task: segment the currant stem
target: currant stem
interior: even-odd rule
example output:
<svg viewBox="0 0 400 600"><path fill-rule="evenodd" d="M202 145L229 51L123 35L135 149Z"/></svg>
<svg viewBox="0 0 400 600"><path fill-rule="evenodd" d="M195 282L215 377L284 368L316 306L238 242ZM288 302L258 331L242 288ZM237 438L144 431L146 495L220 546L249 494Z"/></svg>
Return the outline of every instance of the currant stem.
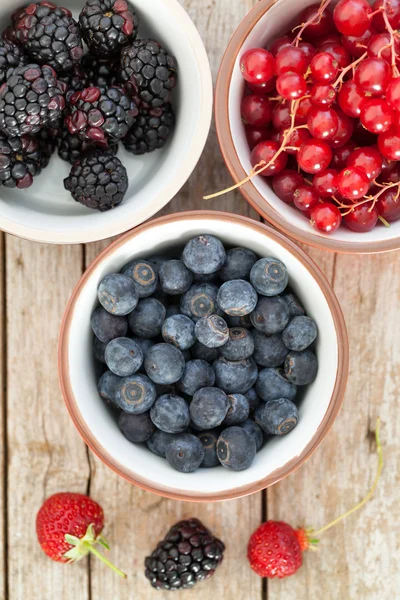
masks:
<svg viewBox="0 0 400 600"><path fill-rule="evenodd" d="M337 524L341 521L360 509L368 502L374 493L376 489L382 472L383 466L383 454L380 439L379 433L380 425L380 419L378 417L375 432L376 448L378 456L378 468L373 484L371 488L367 494L358 504L348 511L341 515L333 521L327 525L316 531L312 532L313 537L317 536L326 531Z"/></svg>
<svg viewBox="0 0 400 600"><path fill-rule="evenodd" d="M353 69L354 69L354 67L368 56L368 52L365 52L356 60L352 63L346 67L342 69L341 73L337 79L332 85L336 90L336 87L342 83L344 75L349 71Z"/></svg>
<svg viewBox="0 0 400 600"><path fill-rule="evenodd" d="M98 558L107 566L110 568L121 577L126 579L127 575L119 569L112 563L103 555L91 544L88 542L84 542L84 546L93 554Z"/></svg>
<svg viewBox="0 0 400 600"><path fill-rule="evenodd" d="M301 37L304 31L307 27L313 23L318 23L321 18L323 13L328 6L332 0L322 0L320 7L315 15L305 23L302 24L299 31L294 39L292 43L297 47L300 41L301 41Z"/></svg>

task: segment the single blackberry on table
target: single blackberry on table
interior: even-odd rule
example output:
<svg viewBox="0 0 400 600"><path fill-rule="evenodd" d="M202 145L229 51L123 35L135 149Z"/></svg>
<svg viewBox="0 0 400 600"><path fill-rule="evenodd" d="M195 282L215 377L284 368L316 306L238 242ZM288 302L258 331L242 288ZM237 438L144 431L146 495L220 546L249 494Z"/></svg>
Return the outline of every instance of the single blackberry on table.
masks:
<svg viewBox="0 0 400 600"><path fill-rule="evenodd" d="M14 14L13 19L16 37L35 63L50 65L57 70L66 71L72 68L74 64L79 62L83 54L83 44L79 26L72 17L72 13L66 8L58 7L50 1L46 0L36 4L32 3L23 10Z"/></svg>
<svg viewBox="0 0 400 600"><path fill-rule="evenodd" d="M95 54L101 56L108 56L117 53L136 38L139 24L139 20L134 8L128 0L88 0L82 10L79 17L79 21L83 37L89 48Z"/></svg>
<svg viewBox="0 0 400 600"><path fill-rule="evenodd" d="M137 115L138 111L135 103L125 92L122 88L112 87L107 88L89 87L74 93L69 99L69 113L65 121L70 134L76 134L82 139L103 147L116 143L127 134Z"/></svg>
<svg viewBox="0 0 400 600"><path fill-rule="evenodd" d="M156 549L145 560L145 575L153 587L160 590L175 590L192 588L198 582L209 578L213 575L216 568L222 563L225 547L222 541L216 538L212 534L199 520L193 518L178 523L173 526L162 541L158 543Z"/></svg>
<svg viewBox="0 0 400 600"><path fill-rule="evenodd" d="M74 165L75 161L80 159L82 155L91 150L95 147L87 141L83 140L77 135L70 134L66 126L64 124L60 132L58 151L60 158ZM118 144L114 144L107 147L107 152L116 155L118 151Z"/></svg>
<svg viewBox="0 0 400 600"><path fill-rule="evenodd" d="M33 177L39 174L44 167L48 164L50 156L46 151L46 148L38 137L27 136L15 137L8 137L0 132L0 186L23 189L31 186L33 182Z"/></svg>
<svg viewBox="0 0 400 600"><path fill-rule="evenodd" d="M8 79L13 73L15 69L22 63L24 56L22 50L14 43L10 41L4 40L0 40L0 85Z"/></svg>
<svg viewBox="0 0 400 600"><path fill-rule="evenodd" d="M27 64L16 68L13 73L0 88L0 129L10 137L37 133L42 127L52 127L55 121L60 118L65 106L65 99L63 91L56 78L56 72L48 65Z"/></svg>
<svg viewBox="0 0 400 600"><path fill-rule="evenodd" d="M136 119L135 123L126 136L122 141L126 150L135 155L141 155L162 148L166 143L172 130L175 120L174 113L170 104L167 104L159 108L141 109Z"/></svg>
<svg viewBox="0 0 400 600"><path fill-rule="evenodd" d="M121 66L120 79L125 83L132 96L145 108L158 108L169 102L171 90L176 86L176 73L177 67L175 58L156 41L147 39L148 40L136 40L133 44L122 51L121 58Z"/></svg>
<svg viewBox="0 0 400 600"><path fill-rule="evenodd" d="M64 188L71 192L74 199L89 208L96 209L102 212L113 208L121 203L128 187L128 178L126 170L119 159L108 152L104 152L95 151L89 153L73 164L70 174L64 181Z"/></svg>
<svg viewBox="0 0 400 600"><path fill-rule="evenodd" d="M101 87L109 87L117 84L117 73L119 69L119 58L104 58L91 54L87 54L82 57L81 65L88 82L88 86Z"/></svg>

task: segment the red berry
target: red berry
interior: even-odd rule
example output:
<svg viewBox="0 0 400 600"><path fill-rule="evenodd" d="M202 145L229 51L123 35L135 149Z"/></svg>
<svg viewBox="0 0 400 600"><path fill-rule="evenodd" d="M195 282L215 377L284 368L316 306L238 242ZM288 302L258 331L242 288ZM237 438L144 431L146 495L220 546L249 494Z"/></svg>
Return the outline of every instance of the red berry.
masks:
<svg viewBox="0 0 400 600"><path fill-rule="evenodd" d="M296 190L299 186L303 185L304 181L303 177L295 171L289 169L285 169L273 177L272 182L272 186L275 193L281 200L290 205L293 201L293 195Z"/></svg>
<svg viewBox="0 0 400 600"><path fill-rule="evenodd" d="M271 132L268 128L247 126L245 128L246 136L250 149L253 149L257 144L270 138Z"/></svg>
<svg viewBox="0 0 400 600"><path fill-rule="evenodd" d="M312 137L325 140L329 140L333 139L338 129L338 117L336 112L330 108L324 108L314 107L309 111L307 122L308 128Z"/></svg>
<svg viewBox="0 0 400 600"><path fill-rule="evenodd" d="M377 134L387 132L396 120L394 111L392 110L387 101L381 98L370 98L372 99L367 99L362 103L360 117L360 121L365 128L372 133Z"/></svg>
<svg viewBox="0 0 400 600"><path fill-rule="evenodd" d="M349 157L347 161L347 166L357 167L364 171L371 182L378 177L382 169L382 157L379 151L372 147L357 148Z"/></svg>
<svg viewBox="0 0 400 600"><path fill-rule="evenodd" d="M339 43L330 42L326 42L319 47L319 52L326 52L331 54L337 62L340 69L347 67L352 61L349 52Z"/></svg>
<svg viewBox="0 0 400 600"><path fill-rule="evenodd" d="M337 181L338 192L346 199L357 200L365 196L369 189L369 180L365 172L359 168L350 166L351 167L346 167L338 174Z"/></svg>
<svg viewBox="0 0 400 600"><path fill-rule="evenodd" d="M337 180L338 172L334 169L329 168L325 170L320 173L315 175L313 179L313 185L316 190L320 196L325 198L331 197L335 195L337 191Z"/></svg>
<svg viewBox="0 0 400 600"><path fill-rule="evenodd" d="M300 99L296 113L295 121L296 125L300 125L308 123L307 122L307 120L308 114L312 107L311 99L307 97Z"/></svg>
<svg viewBox="0 0 400 600"><path fill-rule="evenodd" d="M244 123L250 125L259 127L268 125L271 120L272 112L272 106L270 101L265 96L250 95L243 97L241 105L241 116Z"/></svg>
<svg viewBox="0 0 400 600"><path fill-rule="evenodd" d="M400 4L399 0L388 0L385 6L385 10L390 24L394 29L398 29L400 26ZM382 12L379 12L373 16L373 25L380 31L386 31L386 24ZM372 6L373 12L377 11L384 6L383 0L375 0Z"/></svg>
<svg viewBox="0 0 400 600"><path fill-rule="evenodd" d="M365 94L356 84L353 80L349 80L343 84L338 94L338 102L340 107L345 114L351 117L359 117L361 113L361 107L362 103L365 99Z"/></svg>
<svg viewBox="0 0 400 600"><path fill-rule="evenodd" d="M369 14L371 13L371 8L367 0L339 0L339 1L334 10L333 17L336 28L344 35L357 36L362 36L370 26Z"/></svg>
<svg viewBox="0 0 400 600"><path fill-rule="evenodd" d="M290 155L296 154L301 145L308 139L310 138L309 132L305 129L295 129L290 135L286 143L288 147L285 151ZM278 140L281 145L284 135L283 129L279 134Z"/></svg>
<svg viewBox="0 0 400 600"><path fill-rule="evenodd" d="M332 233L339 228L342 219L341 214L337 206L327 202L323 202L314 207L311 212L311 223L320 233Z"/></svg>
<svg viewBox="0 0 400 600"><path fill-rule="evenodd" d="M384 174L383 176L379 178L380 182L387 183L399 183L400 181L400 164L398 163L394 163L395 167L389 171L385 173Z"/></svg>
<svg viewBox="0 0 400 600"><path fill-rule="evenodd" d="M301 169L308 173L314 174L325 170L330 164L332 157L332 151L326 142L320 140L309 138L311 139L305 141L300 148L297 154L297 160Z"/></svg>
<svg viewBox="0 0 400 600"><path fill-rule="evenodd" d="M245 80L249 82L249 83L258 84L266 83L274 74L275 70L275 60L272 54L263 48L255 48L244 53L240 61L240 69Z"/></svg>
<svg viewBox="0 0 400 600"><path fill-rule="evenodd" d="M313 186L304 184L298 187L295 191L293 197L293 202L296 207L300 210L306 212L313 208L320 202L320 198L316 190Z"/></svg>
<svg viewBox="0 0 400 600"><path fill-rule="evenodd" d="M315 40L316 46L317 51L320 51L321 46L328 44L339 45L342 43L341 36L337 33L332 33L327 36L324 36L323 38Z"/></svg>
<svg viewBox="0 0 400 600"><path fill-rule="evenodd" d="M334 150L332 161L332 167L339 170L343 169L347 165L347 161L349 157L352 153L356 147L356 144L350 139L346 144Z"/></svg>
<svg viewBox="0 0 400 600"><path fill-rule="evenodd" d="M348 142L353 135L354 127L354 121L351 119L341 111L337 108L336 112L338 119L338 128L333 138L327 141L331 147L338 147L342 146Z"/></svg>
<svg viewBox="0 0 400 600"><path fill-rule="evenodd" d="M374 31L368 28L363 35L359 36L347 36L343 35L341 40L343 45L346 49L353 57L358 58L362 56L365 52L366 47L369 43L370 40L373 35Z"/></svg>
<svg viewBox="0 0 400 600"><path fill-rule="evenodd" d="M400 200L398 197L398 192L397 188L389 188L381 193L377 201L376 206L377 211L379 215L389 222L395 221L400 218Z"/></svg>
<svg viewBox="0 0 400 600"><path fill-rule="evenodd" d="M397 162L392 160L388 160L385 156L382 155L382 164L381 177L382 181L386 181L386 179L393 170L398 166Z"/></svg>
<svg viewBox="0 0 400 600"><path fill-rule="evenodd" d="M253 168L263 160L267 165L272 160L280 148L280 144L274 141L267 140L260 143L253 149L250 160ZM286 166L288 158L286 152L281 152L277 158L266 168L259 174L265 177L274 175L283 170Z"/></svg>
<svg viewBox="0 0 400 600"><path fill-rule="evenodd" d="M391 48L389 47L390 43L390 35L386 32L372 36L368 44L367 50L369 57L376 57L381 58L391 63ZM397 53L400 48L400 40L397 38L394 39L395 46Z"/></svg>
<svg viewBox="0 0 400 600"><path fill-rule="evenodd" d="M279 50L275 58L276 62L276 73L278 76L288 72L296 72L303 76L307 69L309 64L309 60L303 50L294 46L287 46Z"/></svg>
<svg viewBox="0 0 400 600"><path fill-rule="evenodd" d="M272 121L273 127L277 130L286 129L290 126L291 122L290 112L289 107L287 103L283 102L276 105L272 112Z"/></svg>
<svg viewBox="0 0 400 600"><path fill-rule="evenodd" d="M275 56L276 56L278 52L282 49L286 47L291 46L292 42L292 37L288 36L290 35L286 35L276 39L271 45L269 51Z"/></svg>
<svg viewBox="0 0 400 600"><path fill-rule="evenodd" d="M311 87L310 94L312 104L319 107L327 107L331 105L335 101L336 95L336 91L332 85L320 83L316 83Z"/></svg>
<svg viewBox="0 0 400 600"><path fill-rule="evenodd" d="M334 57L330 53L326 52L320 52L315 54L311 61L310 65L311 71L313 77L316 81L324 83L328 83L332 82L336 79L339 69L338 64Z"/></svg>
<svg viewBox="0 0 400 600"><path fill-rule="evenodd" d="M371 231L375 226L378 220L378 213L376 208L371 208L373 203L366 203L356 207L349 213L342 218L347 227L353 231L361 233Z"/></svg>
<svg viewBox="0 0 400 600"><path fill-rule="evenodd" d="M305 80L303 76L295 72L287 72L277 77L276 85L277 91L279 95L288 100L296 100L300 98L305 95L307 88Z"/></svg>
<svg viewBox="0 0 400 600"><path fill-rule="evenodd" d="M373 96L378 96L384 93L391 79L392 75L390 65L383 59L374 57L370 57L362 61L356 68L354 80L358 87L365 92Z"/></svg>
<svg viewBox="0 0 400 600"><path fill-rule="evenodd" d="M306 543L302 546L301 540L306 539L305 532L302 530L296 531L289 525L283 522L272 521L268 521L256 529L250 538L248 546L248 559L251 567L256 573L262 577L275 578L275 577L282 578L293 575L302 565L302 550L306 549L307 545Z"/></svg>
<svg viewBox="0 0 400 600"><path fill-rule="evenodd" d="M300 42L299 44L299 48L303 51L309 61L311 60L315 53L315 49L310 43L304 42Z"/></svg>
<svg viewBox="0 0 400 600"><path fill-rule="evenodd" d="M378 146L380 151L383 156L389 160L395 161L400 160L400 128L394 127L388 131L379 135L378 138Z"/></svg>
<svg viewBox="0 0 400 600"><path fill-rule="evenodd" d="M386 99L390 106L396 111L400 111L400 76L391 80L386 90Z"/></svg>
<svg viewBox="0 0 400 600"><path fill-rule="evenodd" d="M258 95L264 95L275 90L276 86L276 79L277 78L273 77L267 81L263 83L258 84L254 84L247 82L247 85L250 91Z"/></svg>
<svg viewBox="0 0 400 600"><path fill-rule="evenodd" d="M314 22L309 24L305 30L304 35L311 39L327 35L334 30L334 25L332 15L330 11L326 9L322 14L319 14L318 18L315 18L318 12L321 4L317 3L306 8L300 15L300 23L304 23L314 18Z"/></svg>

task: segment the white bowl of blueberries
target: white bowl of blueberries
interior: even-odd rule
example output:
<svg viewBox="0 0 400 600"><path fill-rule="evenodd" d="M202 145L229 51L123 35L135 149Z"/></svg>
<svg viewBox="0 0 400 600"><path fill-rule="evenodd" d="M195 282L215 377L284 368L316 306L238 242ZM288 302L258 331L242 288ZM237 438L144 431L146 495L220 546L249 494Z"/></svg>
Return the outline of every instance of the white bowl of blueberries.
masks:
<svg viewBox="0 0 400 600"><path fill-rule="evenodd" d="M200 501L238 497L269 486L299 466L320 443L335 419L344 393L348 367L348 344L343 316L332 289L316 265L296 245L265 225L234 215L200 211L161 218L133 230L115 242L96 259L79 282L68 305L61 330L59 353L60 379L64 397L73 420L85 441L105 463L131 482L165 496Z"/></svg>

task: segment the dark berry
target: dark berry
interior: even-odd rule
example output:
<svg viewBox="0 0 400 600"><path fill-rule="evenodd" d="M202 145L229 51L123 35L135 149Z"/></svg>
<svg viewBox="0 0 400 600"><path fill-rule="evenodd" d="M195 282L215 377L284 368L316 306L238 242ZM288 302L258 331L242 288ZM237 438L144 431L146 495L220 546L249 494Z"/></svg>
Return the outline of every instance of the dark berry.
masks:
<svg viewBox="0 0 400 600"><path fill-rule="evenodd" d="M141 259L134 259L124 266L121 272L131 278L134 282L137 288L140 298L145 298L151 296L156 290L158 283L158 275L150 263Z"/></svg>
<svg viewBox="0 0 400 600"><path fill-rule="evenodd" d="M247 399L244 395L240 394L231 394L227 396L229 404L229 408L225 418L222 424L223 426L227 426L237 425L243 423L249 417L250 407L249 403Z"/></svg>
<svg viewBox="0 0 400 600"><path fill-rule="evenodd" d="M108 367L112 372L121 377L127 377L134 374L139 369L143 362L143 354L140 348L132 339L124 337L120 337L110 341L106 348L105 355L106 363Z"/></svg>
<svg viewBox="0 0 400 600"><path fill-rule="evenodd" d="M35 137L26 135L19 137L8 137L4 134L0 132L0 186L11 188L25 189L31 186L33 182L33 178L41 173L42 169L47 166L50 156L45 144L40 139L39 135Z"/></svg>
<svg viewBox="0 0 400 600"><path fill-rule="evenodd" d="M297 425L298 419L298 413L296 405L291 401L285 398L280 398L275 400L271 400L258 407L255 412L255 421L263 430L267 435L283 435L288 433Z"/></svg>
<svg viewBox="0 0 400 600"><path fill-rule="evenodd" d="M305 311L297 297L291 292L284 292L281 297L286 301L289 308L290 318L294 318L295 317L304 315Z"/></svg>
<svg viewBox="0 0 400 600"><path fill-rule="evenodd" d="M180 391L189 396L193 396L199 389L211 387L215 384L215 373L211 365L204 360L198 359L193 359L186 363L183 374L180 380L178 381L177 386Z"/></svg>
<svg viewBox="0 0 400 600"><path fill-rule="evenodd" d="M260 399L257 394L255 387L251 387L248 391L244 393L249 403L250 409L251 412L255 410L255 408L259 405L260 401Z"/></svg>
<svg viewBox="0 0 400 600"><path fill-rule="evenodd" d="M117 85L117 74L119 67L119 62L118 58L110 57L100 57L93 54L87 54L82 57L81 65L87 79L87 85L83 86L84 87L94 86L95 87L112 87ZM79 91L77 88L75 91Z"/></svg>
<svg viewBox="0 0 400 600"><path fill-rule="evenodd" d="M114 407L118 407L116 400L116 393L117 387L120 381L120 378L110 371L106 371L100 378L98 382L98 390L100 395L106 404Z"/></svg>
<svg viewBox="0 0 400 600"><path fill-rule="evenodd" d="M253 327L249 315L245 315L240 317L226 315L225 319L227 322L230 328L235 328L235 327L248 329L252 329Z"/></svg>
<svg viewBox="0 0 400 600"><path fill-rule="evenodd" d="M220 348L221 355L225 358L232 361L239 361L248 358L253 355L254 349L254 341L252 333L246 329L237 327L229 329L229 338L227 343Z"/></svg>
<svg viewBox="0 0 400 600"><path fill-rule="evenodd" d="M284 330L282 333L282 339L287 348L294 351L301 351L306 349L313 343L317 336L318 332L317 326L314 320L306 316L298 316L293 319ZM278 365L264 365L267 366L280 366Z"/></svg>
<svg viewBox="0 0 400 600"><path fill-rule="evenodd" d="M182 296L180 304L181 312L195 321L203 317L207 317L213 314L218 314L219 309L217 303L218 288L214 285L210 283L200 284L194 285Z"/></svg>
<svg viewBox="0 0 400 600"><path fill-rule="evenodd" d="M91 319L91 327L96 337L100 339L104 343L108 343L112 340L119 337L123 337L126 335L128 328L128 322L126 317L112 315L102 307L98 307L92 314Z"/></svg>
<svg viewBox="0 0 400 600"><path fill-rule="evenodd" d="M253 436L241 427L237 426L226 428L220 435L217 444L217 453L220 463L225 467L235 471L241 471L250 467L256 454L256 444Z"/></svg>
<svg viewBox="0 0 400 600"><path fill-rule="evenodd" d="M144 358L147 354L149 350L155 343L153 340L134 336L135 337L132 337L133 341L139 346L142 351Z"/></svg>
<svg viewBox="0 0 400 600"><path fill-rule="evenodd" d="M88 141L82 140L77 134L70 134L68 129L64 123L61 128L58 138L58 154L62 160L73 164L80 159L82 155L91 151L96 147ZM118 149L118 144L107 146L107 152L116 156Z"/></svg>
<svg viewBox="0 0 400 600"><path fill-rule="evenodd" d="M258 452L261 448L264 442L264 438L263 433L260 427L251 419L247 419L247 420L239 425L241 427L251 435L252 435L256 444L256 451Z"/></svg>
<svg viewBox="0 0 400 600"><path fill-rule="evenodd" d="M142 298L139 302L134 311L129 314L128 319L130 329L134 335L143 338L155 338L161 333L161 329L165 318L166 310L163 304L154 298Z"/></svg>
<svg viewBox="0 0 400 600"><path fill-rule="evenodd" d="M186 430L189 425L190 421L189 409L184 399L178 396L171 394L165 394L159 397L158 397L151 409L150 416L157 428L167 433L180 433Z"/></svg>
<svg viewBox="0 0 400 600"><path fill-rule="evenodd" d="M222 390L215 387L206 387L198 390L194 395L190 405L190 416L195 425L204 430L212 429L219 426L224 420L227 414L229 407L229 403L226 395Z"/></svg>
<svg viewBox="0 0 400 600"><path fill-rule="evenodd" d="M95 335L93 341L93 355L96 360L101 363L105 364L105 349L107 345L107 344L98 339Z"/></svg>
<svg viewBox="0 0 400 600"><path fill-rule="evenodd" d="M256 291L250 283L244 280L233 280L223 283L218 292L217 301L219 307L227 314L231 316L243 316L252 312L255 308L257 304L258 298Z"/></svg>
<svg viewBox="0 0 400 600"><path fill-rule="evenodd" d="M151 109L140 108L134 124L122 141L124 146L127 151L135 155L142 155L164 147L168 140L172 132L175 120L173 109L170 104L166 104L157 108L149 108Z"/></svg>
<svg viewBox="0 0 400 600"><path fill-rule="evenodd" d="M195 330L195 324L190 318L184 315L178 314L165 319L162 328L162 335L165 342L172 344L181 350L186 350L192 347L196 341Z"/></svg>
<svg viewBox="0 0 400 600"><path fill-rule="evenodd" d="M136 306L139 299L139 295L136 287L131 278L125 275L117 273L112 273L103 278L99 285L97 294L100 304L109 312L114 315L123 316L129 314Z"/></svg>
<svg viewBox="0 0 400 600"><path fill-rule="evenodd" d="M131 414L121 411L118 424L121 432L130 442L137 443L146 442L153 434L156 428L150 418L149 411L138 415Z"/></svg>
<svg viewBox="0 0 400 600"><path fill-rule="evenodd" d="M23 54L21 48L15 44L9 41L5 40L0 40L0 86L9 78L10 78L14 71L21 63L23 59Z"/></svg>
<svg viewBox="0 0 400 600"><path fill-rule="evenodd" d="M318 362L314 353L310 350L305 350L300 352L295 352L291 351L286 358L284 368L287 379L294 384L299 385L307 385L312 382L316 378L318 366Z"/></svg>
<svg viewBox="0 0 400 600"><path fill-rule="evenodd" d="M224 319L217 315L211 315L208 317L203 317L196 322L195 329L195 334L199 342L210 348L216 348L225 344L229 338L229 329Z"/></svg>
<svg viewBox="0 0 400 600"><path fill-rule="evenodd" d="M281 332L286 326L288 324L290 315L287 303L279 296L273 297L264 297L260 298L254 311L250 314L250 318L253 325L257 330L267 335L272 335Z"/></svg>
<svg viewBox="0 0 400 600"><path fill-rule="evenodd" d="M176 436L167 447L166 452L166 458L170 465L176 470L185 473L189 473L193 472L199 468L204 459L205 453L201 442L194 434L181 434L183 435ZM190 551L190 544L189 547L189 552L182 552L187 555Z"/></svg>
<svg viewBox="0 0 400 600"><path fill-rule="evenodd" d="M216 385L227 393L239 393L244 394L255 384L258 374L258 370L256 364L252 358L239 361L230 361L220 356L213 364L216 375Z"/></svg>
<svg viewBox="0 0 400 600"><path fill-rule="evenodd" d="M182 255L182 259L185 264L192 272L200 274L207 274L216 272L222 267L225 261L226 255L224 247L221 241L212 235L204 234L192 239L186 244Z"/></svg>
<svg viewBox="0 0 400 600"><path fill-rule="evenodd" d="M249 280L251 270L257 259L256 253L246 248L239 247L227 251L225 263L222 268L218 272L218 274L223 281L237 280L238 279Z"/></svg>
<svg viewBox="0 0 400 600"><path fill-rule="evenodd" d="M210 362L212 362L218 357L219 353L219 349L215 348L209 348L197 341L190 350L192 355L194 359L198 359Z"/></svg>
<svg viewBox="0 0 400 600"><path fill-rule="evenodd" d="M185 366L185 361L181 351L177 347L165 343L155 345L148 351L144 364L147 375L156 383L161 384L172 384L176 382L182 377Z"/></svg>
<svg viewBox="0 0 400 600"><path fill-rule="evenodd" d="M283 371L279 369L266 368L260 371L256 385L256 391L262 400L267 401L274 400L280 398L285 398L292 400L295 398L297 390L296 385L287 379L286 378Z"/></svg>
<svg viewBox="0 0 400 600"><path fill-rule="evenodd" d="M250 277L250 281L258 293L265 296L275 296L280 293L286 288L288 281L288 273L285 265L279 260L272 258L264 258L257 261L251 270Z"/></svg>
<svg viewBox="0 0 400 600"><path fill-rule="evenodd" d="M146 444L149 450L154 454L161 457L165 458L166 452L168 446L175 437L176 434L171 434L157 429L153 434L150 439L147 440Z"/></svg>
<svg viewBox="0 0 400 600"><path fill-rule="evenodd" d="M191 287L193 280L193 273L186 267L182 261L178 260L168 260L163 263L160 268L159 271L160 284L163 291L170 295L179 295L185 293Z"/></svg>
<svg viewBox="0 0 400 600"><path fill-rule="evenodd" d="M120 379L116 389L115 399L119 407L124 411L128 413L137 415L148 411L153 405L156 399L156 388L152 381L144 375L139 374L135 374L130 376Z"/></svg>
<svg viewBox="0 0 400 600"><path fill-rule="evenodd" d="M282 335L279 333L268 336L256 330L253 331L254 347L254 351L253 358L258 365L265 367L278 367L282 366L288 353L288 349L282 340Z"/></svg>
<svg viewBox="0 0 400 600"><path fill-rule="evenodd" d="M217 441L219 436L218 435L217 430L211 430L209 431L200 431L197 435L203 446L204 452L204 458L200 466L202 468L210 468L218 466L220 463L217 455L216 448Z"/></svg>

